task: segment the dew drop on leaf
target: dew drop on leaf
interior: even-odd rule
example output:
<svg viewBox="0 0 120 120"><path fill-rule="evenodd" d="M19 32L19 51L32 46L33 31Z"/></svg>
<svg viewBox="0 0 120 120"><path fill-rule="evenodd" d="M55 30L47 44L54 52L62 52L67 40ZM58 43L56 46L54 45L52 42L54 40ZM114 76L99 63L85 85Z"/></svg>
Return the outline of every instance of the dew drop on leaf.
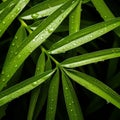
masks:
<svg viewBox="0 0 120 120"><path fill-rule="evenodd" d="M17 35L16 37L15 35L15 39L18 39Z"/></svg>
<svg viewBox="0 0 120 120"><path fill-rule="evenodd" d="M2 80L4 83L5 79L5 78L3 78Z"/></svg>
<svg viewBox="0 0 120 120"><path fill-rule="evenodd" d="M5 21L1 22L4 24L5 24Z"/></svg>
<svg viewBox="0 0 120 120"><path fill-rule="evenodd" d="M36 86L37 84L37 82L33 82L33 84L31 85Z"/></svg>
<svg viewBox="0 0 120 120"><path fill-rule="evenodd" d="M8 73L7 77L9 78L10 76Z"/></svg>
<svg viewBox="0 0 120 120"><path fill-rule="evenodd" d="M34 13L36 14L32 14L31 16L33 19L37 19L39 15L38 13Z"/></svg>
<svg viewBox="0 0 120 120"><path fill-rule="evenodd" d="M55 99L51 99L52 103L54 100Z"/></svg>
<svg viewBox="0 0 120 120"><path fill-rule="evenodd" d="M2 74L3 76L4 72L3 70L1 74Z"/></svg>
<svg viewBox="0 0 120 120"><path fill-rule="evenodd" d="M19 52L15 52L15 55L19 54L17 53Z"/></svg>
<svg viewBox="0 0 120 120"><path fill-rule="evenodd" d="M20 56L22 55L18 55L18 58L22 57Z"/></svg>
<svg viewBox="0 0 120 120"><path fill-rule="evenodd" d="M68 87L64 88L67 90L68 90Z"/></svg>
<svg viewBox="0 0 120 120"><path fill-rule="evenodd" d="M17 64L13 67L17 68L18 65Z"/></svg>
<svg viewBox="0 0 120 120"><path fill-rule="evenodd" d="M53 28L49 28L48 31L49 33L53 32L54 29Z"/></svg>
<svg viewBox="0 0 120 120"><path fill-rule="evenodd" d="M15 46L15 43L12 43L12 46Z"/></svg>

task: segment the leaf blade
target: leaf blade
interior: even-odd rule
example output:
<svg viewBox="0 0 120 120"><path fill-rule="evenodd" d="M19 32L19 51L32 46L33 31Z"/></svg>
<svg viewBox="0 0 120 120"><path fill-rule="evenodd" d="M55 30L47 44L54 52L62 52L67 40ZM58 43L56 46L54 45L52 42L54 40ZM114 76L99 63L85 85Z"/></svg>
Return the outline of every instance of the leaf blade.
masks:
<svg viewBox="0 0 120 120"><path fill-rule="evenodd" d="M114 105L118 108L120 108L120 95L114 91L109 87L100 81L84 73L73 70L69 70L71 71L66 71L67 75L76 82L92 92L96 94L104 99L108 102L112 103Z"/></svg>
<svg viewBox="0 0 120 120"><path fill-rule="evenodd" d="M93 63L96 63L97 62L106 60L118 57L120 57L120 48L110 48L112 49L101 50L94 52L88 53L81 55L75 57L69 58L63 61L61 64L63 67L72 68L81 66Z"/></svg>
<svg viewBox="0 0 120 120"><path fill-rule="evenodd" d="M42 74L35 77L30 78L22 82L17 84L14 86L9 88L4 91L3 90L0 94L0 106L1 106L20 96L28 92L42 83L48 79L54 72L54 70L50 71L48 71Z"/></svg>
<svg viewBox="0 0 120 120"><path fill-rule="evenodd" d="M83 117L79 103L74 89L72 83L71 83L69 78L65 75L66 74L62 72L62 83L64 96L67 110L69 117L70 120L74 120L72 119L77 120L83 120Z"/></svg>
<svg viewBox="0 0 120 120"><path fill-rule="evenodd" d="M75 0L74 2L71 0L70 0L67 2L61 7L50 16L47 19L41 23L39 27L34 31L26 38L25 42L22 43L16 52L18 53L9 63L7 67L4 70L3 68L4 74L1 74L0 79L1 79L0 84L0 90L2 90L5 85L10 79L16 71L21 65L28 56L39 46L51 35L60 24L71 11L74 7L78 4L79 0ZM9 73L9 77L5 77L8 76Z"/></svg>
<svg viewBox="0 0 120 120"><path fill-rule="evenodd" d="M68 36L62 39L56 43L52 45L53 46L49 49L49 53L52 54L56 54L63 53L67 51L75 48L84 44L93 40L98 37L99 37L104 34L114 29L120 25L120 18L116 18L105 22L98 23L89 27L83 29L78 32Z"/></svg>
<svg viewBox="0 0 120 120"><path fill-rule="evenodd" d="M57 72L56 72L51 80L48 92L47 106L46 113L46 120L51 120L55 119L55 115L57 106L58 93L59 87L59 72L57 69Z"/></svg>

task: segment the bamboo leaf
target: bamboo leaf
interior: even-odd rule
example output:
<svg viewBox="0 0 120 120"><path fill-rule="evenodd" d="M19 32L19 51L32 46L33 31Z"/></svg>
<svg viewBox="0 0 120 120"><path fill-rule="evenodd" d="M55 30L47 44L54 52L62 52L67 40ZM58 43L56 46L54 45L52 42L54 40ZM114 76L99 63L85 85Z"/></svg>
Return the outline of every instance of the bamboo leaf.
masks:
<svg viewBox="0 0 120 120"><path fill-rule="evenodd" d="M81 16L81 8L82 0L80 0L79 4L78 4L74 10L69 14L69 34L72 34L79 31L80 27L80 22L81 18L80 20Z"/></svg>
<svg viewBox="0 0 120 120"><path fill-rule="evenodd" d="M91 1L101 16L105 21L112 19L116 18L115 17L115 16L111 11L104 1L105 0L98 0L100 1L92 0ZM120 27L119 27L115 29L114 28L114 32L120 37Z"/></svg>
<svg viewBox="0 0 120 120"><path fill-rule="evenodd" d="M36 118L40 115L39 114L41 111L46 102L48 94L49 85L50 81L49 82L50 78L49 77L49 80L43 83L42 86L39 87L41 87L40 90L38 99L36 105L35 111L34 112L35 114L33 118L36 119L38 119ZM45 69L44 67L45 71L53 69L52 68L51 61L49 57L48 57L47 61L45 63Z"/></svg>
<svg viewBox="0 0 120 120"><path fill-rule="evenodd" d="M56 0L58 1L52 0L46 0L48 1L44 1L32 7L24 12L20 17L25 20L29 20L36 19L48 16L58 9L60 7L67 1L65 0Z"/></svg>
<svg viewBox="0 0 120 120"><path fill-rule="evenodd" d="M34 31L26 38L25 43L24 41L16 51L18 54L17 53L15 57L14 55L14 57L11 61L10 60L8 65L7 63L7 68L6 66L4 70L3 68L4 75L3 73L0 77L1 81L0 82L0 90L2 90L5 85L10 79L14 74L16 71L28 56L50 36L65 18L77 4L80 1L78 0L74 0L76 1L69 0L67 3L62 6L50 16L44 21L42 22L38 28ZM9 77L5 77L7 76L9 75Z"/></svg>
<svg viewBox="0 0 120 120"><path fill-rule="evenodd" d="M57 71L53 77L50 82L50 84L48 92L47 106L46 115L46 120L54 120L55 118L56 109L57 105L58 94L59 86L59 72L57 69Z"/></svg>
<svg viewBox="0 0 120 120"><path fill-rule="evenodd" d="M1 22L0 20L0 37L1 37L8 27L13 21L17 16L23 9L27 4L29 1L30 0L16 0L19 2L17 3L16 3L15 7L13 7L12 11L11 8L13 4L11 5L10 3L10 6L5 9L9 9L9 7L11 11L9 11L7 15L6 14L2 20ZM15 2L17 1L15 0L14 0ZM4 16L4 13L3 14Z"/></svg>
<svg viewBox="0 0 120 120"><path fill-rule="evenodd" d="M110 49L102 50L94 52L88 53L81 55L75 57L69 58L63 61L61 64L63 67L72 68L81 66L89 64L94 63L101 61L107 60L113 58L120 57L120 48L112 48Z"/></svg>
<svg viewBox="0 0 120 120"><path fill-rule="evenodd" d="M50 71L48 71L40 75L36 76L33 77L26 80L11 87L5 90L0 93L0 106L1 106L20 96L28 92L44 82L54 73L54 70Z"/></svg>
<svg viewBox="0 0 120 120"><path fill-rule="evenodd" d="M96 24L81 30L80 31L70 35L62 39L56 43L52 45L52 46L49 51L50 54L56 54L63 53L67 51L75 48L91 41L98 37L99 37L104 34L112 30L120 25L120 18L116 18L105 22L98 23Z"/></svg>
<svg viewBox="0 0 120 120"><path fill-rule="evenodd" d="M69 78L62 72L62 80L63 90L66 106L69 117L70 120L74 120L72 119L77 120L83 120L83 116L81 110L78 99L77 98L75 91L71 82Z"/></svg>
<svg viewBox="0 0 120 120"><path fill-rule="evenodd" d="M10 0L0 3L0 14L3 12L6 7L7 6L8 6L11 1ZM13 1L12 0L12 2L13 2Z"/></svg>
<svg viewBox="0 0 120 120"><path fill-rule="evenodd" d="M31 97L30 101L28 114L27 118L28 120L32 120L34 115L34 112L38 98L38 95L39 97L41 87L39 86L37 87L36 88L32 90ZM39 57L36 67L36 70L35 75L38 75L44 72L45 66L45 55L43 51Z"/></svg>
<svg viewBox="0 0 120 120"><path fill-rule="evenodd" d="M27 34L25 28L22 26L21 25L16 33L16 36L15 34L14 38L11 43L8 51L7 54L5 63L4 64L5 67L7 63L6 62L8 62L17 54L16 51L16 50L24 40L27 36Z"/></svg>
<svg viewBox="0 0 120 120"><path fill-rule="evenodd" d="M120 108L120 95L114 91L109 87L100 81L95 78L88 75L84 73L73 70L69 70L71 71L66 71L67 75L76 82L92 92L96 94L106 100L107 102L108 104L108 102L113 104L114 105L118 108Z"/></svg>

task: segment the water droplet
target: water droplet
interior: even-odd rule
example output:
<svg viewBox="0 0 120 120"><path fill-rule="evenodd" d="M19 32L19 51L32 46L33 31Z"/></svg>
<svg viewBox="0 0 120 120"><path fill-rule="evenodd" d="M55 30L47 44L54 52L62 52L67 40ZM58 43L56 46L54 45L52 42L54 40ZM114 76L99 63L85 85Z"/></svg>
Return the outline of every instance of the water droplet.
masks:
<svg viewBox="0 0 120 120"><path fill-rule="evenodd" d="M19 54L18 57L19 58L22 56Z"/></svg>
<svg viewBox="0 0 120 120"><path fill-rule="evenodd" d="M4 83L5 79L5 78L3 78L2 80Z"/></svg>
<svg viewBox="0 0 120 120"><path fill-rule="evenodd" d="M12 46L15 46L15 43L12 43Z"/></svg>
<svg viewBox="0 0 120 120"><path fill-rule="evenodd" d="M15 52L15 55L19 54L17 53L19 52Z"/></svg>
<svg viewBox="0 0 120 120"><path fill-rule="evenodd" d="M72 101L72 104L74 104L74 101Z"/></svg>
<svg viewBox="0 0 120 120"><path fill-rule="evenodd" d="M104 16L104 18L107 18L107 16Z"/></svg>
<svg viewBox="0 0 120 120"><path fill-rule="evenodd" d="M5 21L1 22L4 24L5 24Z"/></svg>
<svg viewBox="0 0 120 120"><path fill-rule="evenodd" d="M1 73L3 76L4 72L4 71L2 71Z"/></svg>
<svg viewBox="0 0 120 120"><path fill-rule="evenodd" d="M51 109L50 107L51 111L53 110L52 106Z"/></svg>
<svg viewBox="0 0 120 120"><path fill-rule="evenodd" d="M52 103L54 100L55 99L51 99Z"/></svg>
<svg viewBox="0 0 120 120"><path fill-rule="evenodd" d="M67 90L68 90L68 87L64 88Z"/></svg>
<svg viewBox="0 0 120 120"><path fill-rule="evenodd" d="M20 11L20 8L17 8L17 11Z"/></svg>
<svg viewBox="0 0 120 120"><path fill-rule="evenodd" d="M36 86L37 84L36 80L34 83L33 81L33 85Z"/></svg>
<svg viewBox="0 0 120 120"><path fill-rule="evenodd" d="M72 4L76 1L73 0L72 3Z"/></svg>
<svg viewBox="0 0 120 120"><path fill-rule="evenodd" d="M13 18L14 18L14 15L10 16Z"/></svg>
<svg viewBox="0 0 120 120"><path fill-rule="evenodd" d="M53 28L49 28L48 31L49 33L53 32L54 29Z"/></svg>
<svg viewBox="0 0 120 120"><path fill-rule="evenodd" d="M91 38L94 36L90 35L90 39Z"/></svg>
<svg viewBox="0 0 120 120"><path fill-rule="evenodd" d="M69 103L69 106L71 106L71 103Z"/></svg>
<svg viewBox="0 0 120 120"><path fill-rule="evenodd" d="M33 19L37 19L39 15L38 13L34 13L36 14L32 14L31 16Z"/></svg>
<svg viewBox="0 0 120 120"><path fill-rule="evenodd" d="M18 39L17 35L16 37L15 35L15 39Z"/></svg>
<svg viewBox="0 0 120 120"><path fill-rule="evenodd" d="M18 65L17 64L13 67L17 68Z"/></svg>
<svg viewBox="0 0 120 120"><path fill-rule="evenodd" d="M72 44L75 46L78 44L74 43Z"/></svg>
<svg viewBox="0 0 120 120"><path fill-rule="evenodd" d="M35 40L37 39L33 39L33 42L37 41Z"/></svg>
<svg viewBox="0 0 120 120"><path fill-rule="evenodd" d="M8 73L7 77L9 78L10 76Z"/></svg>

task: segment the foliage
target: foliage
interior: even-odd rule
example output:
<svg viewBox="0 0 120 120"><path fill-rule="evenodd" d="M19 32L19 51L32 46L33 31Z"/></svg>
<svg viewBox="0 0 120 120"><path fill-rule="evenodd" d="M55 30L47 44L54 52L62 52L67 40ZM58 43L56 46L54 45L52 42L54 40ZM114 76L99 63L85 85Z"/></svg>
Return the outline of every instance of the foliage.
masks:
<svg viewBox="0 0 120 120"><path fill-rule="evenodd" d="M1 72L0 77L0 119L12 119L35 120L39 119L54 120L54 119L61 120L90 120L99 119L97 116L100 116L100 119L105 119L115 120L120 119L119 113L120 105L120 97L119 92L120 83L119 76L120 78L119 64L120 50L119 46L120 28L119 8L117 5L118 0L114 1L100 0L36 0L3 0L0 4L0 51L1 49L0 58L0 68ZM107 118L101 116L107 109ZM19 116L20 110L24 111ZM11 109L16 111L12 113Z"/></svg>

